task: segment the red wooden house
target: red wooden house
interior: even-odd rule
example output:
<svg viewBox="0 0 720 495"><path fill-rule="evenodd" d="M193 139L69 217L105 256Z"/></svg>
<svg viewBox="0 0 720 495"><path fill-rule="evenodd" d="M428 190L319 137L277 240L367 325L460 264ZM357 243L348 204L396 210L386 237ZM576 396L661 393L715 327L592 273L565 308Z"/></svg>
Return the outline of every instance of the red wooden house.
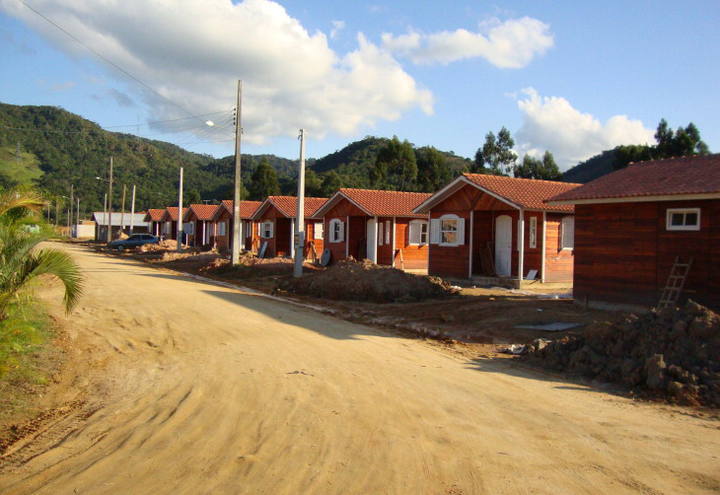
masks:
<svg viewBox="0 0 720 495"><path fill-rule="evenodd" d="M626 306L650 307L658 304L660 293L665 286L676 257L680 257L682 262L692 260L683 295L708 305L720 308L720 154L703 156L676 158L637 163L597 179L578 188L552 198L554 205L575 205L576 223L574 294L576 301L597 307L610 306L622 309Z"/></svg>
<svg viewBox="0 0 720 495"><path fill-rule="evenodd" d="M413 213L413 209L429 198L432 194L409 192L342 188L319 209L316 215L323 218L325 235L325 247L331 251L333 261L351 256L357 259L367 258L375 263L411 269L427 269L428 251L428 228L427 215Z"/></svg>
<svg viewBox="0 0 720 495"><path fill-rule="evenodd" d="M563 192L576 188L578 184L467 173L458 177L415 209L416 213L429 214L430 221L429 274L452 278L471 279L477 277L498 277L519 286L522 279L530 278L544 282L572 282L574 209L572 205L549 205L543 201Z"/></svg>
<svg viewBox="0 0 720 495"><path fill-rule="evenodd" d="M201 204L191 204L185 213L184 222L187 227L186 232L187 236L187 244L194 247L211 246L215 226L213 219L219 205Z"/></svg>
<svg viewBox="0 0 720 495"><path fill-rule="evenodd" d="M159 237L162 232L163 220L163 216L165 212L165 209L148 209L148 210L145 216L145 220L148 224L148 230L150 234L154 235Z"/></svg>
<svg viewBox="0 0 720 495"><path fill-rule="evenodd" d="M219 251L228 251L232 248L233 228L233 200L223 200L217 209L213 217L214 227L214 233L212 242ZM252 220L253 215L261 204L261 202L255 201L240 201L241 237L243 244L243 249L256 252L258 248L259 243L257 222Z"/></svg>
<svg viewBox="0 0 720 495"><path fill-rule="evenodd" d="M294 234L294 225L297 212L297 198L292 196L269 196L261 205L252 217L259 225L260 245L267 243L265 257L286 256L293 256L294 252L293 240ZM323 249L323 234L322 219L315 216L317 211L325 202L328 198L320 198L306 197L304 205L306 247L305 252L305 257L309 257L313 246L316 253L319 257Z"/></svg>
<svg viewBox="0 0 720 495"><path fill-rule="evenodd" d="M177 240L178 207L167 207L164 211L163 215L161 219L164 225L163 224L162 234L163 238ZM183 208L182 216L187 212L187 208Z"/></svg>

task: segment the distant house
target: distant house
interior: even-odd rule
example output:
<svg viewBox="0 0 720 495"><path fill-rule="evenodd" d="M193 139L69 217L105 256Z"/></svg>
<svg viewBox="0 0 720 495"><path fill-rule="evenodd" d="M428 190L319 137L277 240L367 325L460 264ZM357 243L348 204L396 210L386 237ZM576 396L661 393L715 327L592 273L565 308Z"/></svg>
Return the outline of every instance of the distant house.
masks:
<svg viewBox="0 0 720 495"><path fill-rule="evenodd" d="M575 188L578 184L467 173L460 176L415 208L414 213L430 215L429 274L445 277L464 279L479 277L496 277L517 286L531 274L542 282L572 282L573 256L574 209L572 205L548 205L544 200Z"/></svg>
<svg viewBox="0 0 720 495"><path fill-rule="evenodd" d="M677 256L683 261L693 259L685 287L684 295L705 304L720 308L720 154L704 156L676 158L636 163L552 198L551 204L576 207L574 291L575 300L599 307L609 305L620 308L637 306L648 307L656 305Z"/></svg>
<svg viewBox="0 0 720 495"><path fill-rule="evenodd" d="M112 221L112 234L114 239L122 229L128 234L131 221L133 226L133 233L147 233L149 228L149 223L145 221L146 216L145 212L139 213L135 213L132 219L130 213L123 214L119 212L113 212L110 216L104 212L94 212L92 218L95 223L95 241L105 241L107 238L107 232L108 220Z"/></svg>
<svg viewBox="0 0 720 495"><path fill-rule="evenodd" d="M164 212L162 218L163 225L162 236L163 238L177 240L177 223L179 218L178 211L178 207L167 207ZM183 208L182 214L183 218L187 210L187 208ZM186 235L185 229L183 229Z"/></svg>
<svg viewBox="0 0 720 495"><path fill-rule="evenodd" d="M432 194L424 193L342 188L317 211L316 216L323 218L325 247L331 251L333 261L351 256L357 259L366 258L378 264L417 269L427 268L428 256L428 227L427 214L419 214L412 212L416 207L429 198Z"/></svg>
<svg viewBox="0 0 720 495"><path fill-rule="evenodd" d="M184 217L184 227L187 226L186 232L187 236L187 244L196 247L210 246L212 243L212 238L215 226L213 219L220 205L200 204L191 204L187 210Z"/></svg>
<svg viewBox="0 0 720 495"><path fill-rule="evenodd" d="M144 221L148 223L149 233L159 237L162 232L162 226L163 222L162 219L166 209L148 209L147 213L144 218Z"/></svg>
<svg viewBox="0 0 720 495"><path fill-rule="evenodd" d="M297 198L290 196L269 196L257 209L252 218L258 224L261 250L263 244L266 244L265 257L284 256L294 256L294 247L293 243L295 218L297 214ZM320 198L306 197L304 204L305 230L306 245L304 254L307 259L313 250L319 257L323 248L323 234L322 219L316 216L316 212L325 202L328 198Z"/></svg>
<svg viewBox="0 0 720 495"><path fill-rule="evenodd" d="M233 212L234 200L223 200L217 209L213 217L215 232L213 238L213 244L221 251L228 251L232 249L233 229ZM253 215L262 202L256 201L240 201L240 211L242 248L249 251L257 251L257 247L259 243L257 223L252 220Z"/></svg>

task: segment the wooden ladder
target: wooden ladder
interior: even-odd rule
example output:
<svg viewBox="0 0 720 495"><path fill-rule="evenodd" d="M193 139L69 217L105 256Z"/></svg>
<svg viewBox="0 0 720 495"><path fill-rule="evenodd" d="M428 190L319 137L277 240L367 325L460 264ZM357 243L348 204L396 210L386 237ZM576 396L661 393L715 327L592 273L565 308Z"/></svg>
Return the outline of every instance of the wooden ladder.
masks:
<svg viewBox="0 0 720 495"><path fill-rule="evenodd" d="M680 256L676 256L674 263L670 271L665 287L662 292L657 308L658 309L674 308L681 294L687 279L693 260L691 256L686 264L681 262Z"/></svg>

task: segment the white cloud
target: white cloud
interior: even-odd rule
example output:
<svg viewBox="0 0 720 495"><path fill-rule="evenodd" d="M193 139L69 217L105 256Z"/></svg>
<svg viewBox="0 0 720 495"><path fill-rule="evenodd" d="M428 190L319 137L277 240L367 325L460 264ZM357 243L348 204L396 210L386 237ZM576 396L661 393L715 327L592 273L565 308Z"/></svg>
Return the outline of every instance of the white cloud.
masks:
<svg viewBox="0 0 720 495"><path fill-rule="evenodd" d="M339 20L334 20L332 21L331 22L333 27L332 28L330 34L330 38L332 39L336 39L339 34L346 26L346 25L345 21Z"/></svg>
<svg viewBox="0 0 720 495"><path fill-rule="evenodd" d="M614 115L603 124L595 117L588 113L583 113L574 108L567 99L560 97L541 97L534 88L525 88L517 103L523 115L523 124L515 136L517 150L522 155L526 153L537 156L548 150L552 152L560 168L564 170L605 150L613 148L619 145L652 143L654 131L645 127L640 120L633 120L624 115Z"/></svg>
<svg viewBox="0 0 720 495"><path fill-rule="evenodd" d="M246 139L257 144L279 135L296 136L298 128L304 127L317 138L329 133L352 134L381 120L399 119L405 112L418 108L432 114L433 94L419 86L390 53L358 35L358 48L346 54L337 54L329 47L326 35L321 32L310 33L279 4L269 0L245 0L235 5L229 0L181 0L148 2L144 0L105 0L100 9L95 3L84 0L34 0L31 6L70 32L84 43L136 76L167 98L196 114L233 107L237 79L243 79L243 124ZM89 57L88 52L28 9L18 0L0 0L0 10L21 19L75 57ZM153 120L162 120L188 116L164 99L138 85L138 96L151 107ZM113 76L128 81L111 69Z"/></svg>
<svg viewBox="0 0 720 495"><path fill-rule="evenodd" d="M383 46L397 55L407 57L417 64L447 64L458 60L481 57L499 68L521 68L526 66L537 56L544 54L555 42L549 26L539 20L527 17L501 22L495 19L481 23L479 31L473 32L463 29L427 34L422 34L412 31L407 34L397 36L387 33L382 34Z"/></svg>

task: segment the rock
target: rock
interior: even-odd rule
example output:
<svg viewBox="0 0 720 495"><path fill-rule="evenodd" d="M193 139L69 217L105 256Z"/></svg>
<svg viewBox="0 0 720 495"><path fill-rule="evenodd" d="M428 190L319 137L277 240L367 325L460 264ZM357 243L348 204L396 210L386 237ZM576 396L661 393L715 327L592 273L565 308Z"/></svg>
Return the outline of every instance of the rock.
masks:
<svg viewBox="0 0 720 495"><path fill-rule="evenodd" d="M662 389L665 379L665 374L664 372L666 365L662 354L656 354L646 360L645 369L647 378L646 381L646 385L651 389Z"/></svg>

